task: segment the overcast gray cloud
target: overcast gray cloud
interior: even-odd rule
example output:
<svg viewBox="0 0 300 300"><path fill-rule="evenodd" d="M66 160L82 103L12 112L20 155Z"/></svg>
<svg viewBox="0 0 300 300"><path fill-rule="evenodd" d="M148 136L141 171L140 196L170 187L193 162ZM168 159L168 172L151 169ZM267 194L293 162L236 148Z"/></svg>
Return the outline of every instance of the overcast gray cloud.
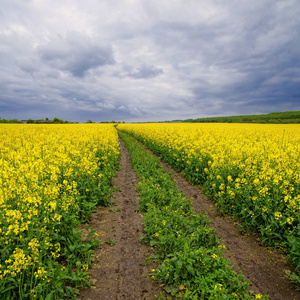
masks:
<svg viewBox="0 0 300 300"><path fill-rule="evenodd" d="M266 113L274 111L300 110L300 2L296 0L222 0L173 0L129 0L91 0L83 2L78 0L29 0L25 1L11 0L0 0L0 117L9 119L46 118L59 118L83 122L89 119L96 121L154 121L193 118L209 116Z"/></svg>
<svg viewBox="0 0 300 300"><path fill-rule="evenodd" d="M133 70L133 68L131 66L124 69L128 71L127 72L126 76L131 77L137 79L142 79L153 78L163 73L163 70L152 65L143 65Z"/></svg>
<svg viewBox="0 0 300 300"><path fill-rule="evenodd" d="M95 69L100 66L114 63L113 55L111 47L102 45L95 42L89 37L78 32L72 32L67 33L65 37L59 35L45 44L38 47L38 52L42 60L50 66L58 70L70 72L73 76L79 77L83 77L88 70Z"/></svg>

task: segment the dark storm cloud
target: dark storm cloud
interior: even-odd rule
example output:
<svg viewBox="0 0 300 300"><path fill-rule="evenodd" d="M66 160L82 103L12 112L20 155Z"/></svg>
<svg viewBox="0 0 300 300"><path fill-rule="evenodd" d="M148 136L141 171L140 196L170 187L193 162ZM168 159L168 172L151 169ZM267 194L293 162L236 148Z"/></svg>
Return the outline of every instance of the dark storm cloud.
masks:
<svg viewBox="0 0 300 300"><path fill-rule="evenodd" d="M76 32L69 32L65 37L59 36L46 44L39 47L38 52L42 59L51 66L59 69L63 71L68 71L73 75L79 77L83 77L88 70L97 68L97 67L116 63L115 62L111 47L107 46L103 46L95 43L88 37Z"/></svg>
<svg viewBox="0 0 300 300"><path fill-rule="evenodd" d="M299 30L299 22L287 19L283 21L280 17L278 9L274 3L270 3L270 8L262 10L258 10L242 17L245 19L236 25L227 18L211 24L192 24L180 22L158 22L154 28L156 41L164 47L166 52L170 54L169 61L175 69L179 71L182 79L190 81L191 89L195 97L190 103L191 106L201 108L208 114L228 114L251 113L262 113L279 110L296 110L300 108L299 93L300 72L299 53L297 49L300 49ZM232 5L231 10L235 10Z"/></svg>

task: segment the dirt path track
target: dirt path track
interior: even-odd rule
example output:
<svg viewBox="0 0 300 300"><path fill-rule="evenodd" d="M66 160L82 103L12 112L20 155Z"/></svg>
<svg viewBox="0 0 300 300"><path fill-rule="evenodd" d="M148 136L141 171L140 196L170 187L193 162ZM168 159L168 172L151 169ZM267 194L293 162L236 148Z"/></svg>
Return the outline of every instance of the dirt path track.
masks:
<svg viewBox="0 0 300 300"><path fill-rule="evenodd" d="M138 181L130 163L130 158L127 150L121 140L121 155L120 168L114 181L114 183L120 190L114 193L114 198L111 200L116 202L117 206L107 208L99 207L97 212L92 214L90 226L95 229L98 234L101 241L113 240L116 242L113 246L106 243L102 249L97 250L96 254L99 258L99 262L95 264L91 272L91 277L95 285L87 289L81 289L79 298L82 300L103 300L107 299L120 300L139 300L154 299L152 297L161 293L153 284L152 279L147 275L151 272L151 267L145 264L145 256L149 247L140 243L140 237L143 235L142 218L136 211L139 207L139 203L138 194L135 187ZM118 206L120 209L118 213Z"/></svg>

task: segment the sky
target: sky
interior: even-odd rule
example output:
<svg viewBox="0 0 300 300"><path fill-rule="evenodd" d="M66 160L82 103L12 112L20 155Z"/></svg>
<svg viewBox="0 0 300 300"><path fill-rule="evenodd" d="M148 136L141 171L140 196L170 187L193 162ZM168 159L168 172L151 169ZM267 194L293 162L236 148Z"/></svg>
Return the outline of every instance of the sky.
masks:
<svg viewBox="0 0 300 300"><path fill-rule="evenodd" d="M300 111L300 0L84 0L0 0L0 118L11 119L52 119L56 117L63 120L83 122L90 120L97 122L105 121L146 122L206 117L269 113L277 111Z"/></svg>

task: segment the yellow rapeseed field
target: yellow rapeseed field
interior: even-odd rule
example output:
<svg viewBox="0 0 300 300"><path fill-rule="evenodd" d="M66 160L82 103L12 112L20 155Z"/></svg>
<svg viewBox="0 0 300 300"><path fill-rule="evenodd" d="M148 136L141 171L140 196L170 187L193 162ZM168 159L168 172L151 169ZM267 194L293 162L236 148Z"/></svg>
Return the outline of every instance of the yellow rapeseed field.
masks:
<svg viewBox="0 0 300 300"><path fill-rule="evenodd" d="M252 124L202 123L194 124L177 124L122 124L117 127L131 134L144 143L161 157L180 171L194 183L204 185L203 187L208 194L212 195L221 211L233 215L239 219L245 230L257 231L261 234L263 243L282 247L291 252L290 257L294 264L300 267L300 125L282 124Z"/></svg>
<svg viewBox="0 0 300 300"><path fill-rule="evenodd" d="M112 125L86 124L44 125L14 124L0 124L0 254L0 291L1 299L32 299L37 298L62 299L62 295L68 294L68 290L63 290L64 282L80 282L80 275L68 278L70 271L77 256L84 255L81 251L82 245L80 232L75 229L79 222L87 219L94 206L98 204L106 204L109 187L119 155L119 147L116 129ZM76 269L81 270L87 269L87 264L79 263ZM59 283L59 276L63 279ZM59 264L60 260L65 263Z"/></svg>

